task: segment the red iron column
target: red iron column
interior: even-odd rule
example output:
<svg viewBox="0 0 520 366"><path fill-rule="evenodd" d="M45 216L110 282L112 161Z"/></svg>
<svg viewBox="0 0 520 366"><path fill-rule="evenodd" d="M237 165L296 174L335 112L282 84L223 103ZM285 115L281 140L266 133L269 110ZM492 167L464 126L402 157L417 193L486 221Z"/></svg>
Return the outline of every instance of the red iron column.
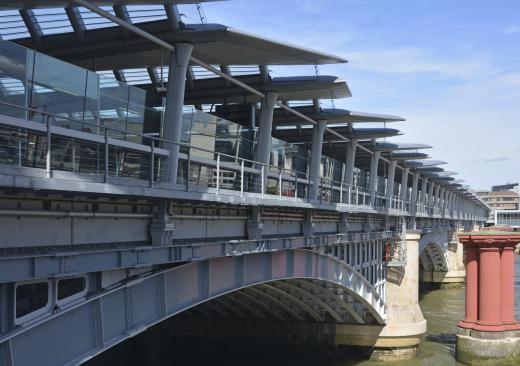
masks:
<svg viewBox="0 0 520 366"><path fill-rule="evenodd" d="M500 249L497 247L481 247L479 250L480 255L479 259L478 314L478 320L472 329L490 332L497 331L504 331L505 329L502 325L500 314Z"/></svg>
<svg viewBox="0 0 520 366"><path fill-rule="evenodd" d="M506 330L515 330L520 329L520 327L515 318L515 289L514 285L515 275L515 265L514 250L513 246L506 245L502 251L500 261L500 315L502 323L505 326Z"/></svg>
<svg viewBox="0 0 520 366"><path fill-rule="evenodd" d="M466 246L466 296L465 319L457 325L462 328L473 328L478 318L478 279L479 267L478 256L479 258L478 248L473 246Z"/></svg>

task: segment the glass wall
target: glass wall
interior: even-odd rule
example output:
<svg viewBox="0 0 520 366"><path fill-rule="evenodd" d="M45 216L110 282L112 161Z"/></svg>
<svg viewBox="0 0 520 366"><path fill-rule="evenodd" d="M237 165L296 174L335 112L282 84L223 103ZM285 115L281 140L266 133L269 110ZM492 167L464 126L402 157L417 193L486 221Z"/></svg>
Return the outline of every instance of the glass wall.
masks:
<svg viewBox="0 0 520 366"><path fill-rule="evenodd" d="M164 111L164 99L160 96L76 66L6 41L0 41L0 114L46 123L48 117L53 125L90 133L104 133L103 127L109 127L111 137L138 143L142 143L140 135L145 134L159 135ZM26 110L27 106L34 111Z"/></svg>
<svg viewBox="0 0 520 366"><path fill-rule="evenodd" d="M158 95L51 57L7 41L0 41L0 114L45 123L49 121L52 125L95 134L104 134L107 127L110 137L138 143L149 143L141 140L143 135L161 137L164 114L164 98ZM194 156L215 160L217 153L221 153L221 161L255 160L254 155L257 131L187 106L183 114L181 143L191 144L190 154ZM100 173L104 151L96 144L69 138L53 136L51 143L53 168L67 171ZM47 143L46 136L18 129L3 128L0 132L0 148L6 153L1 157L6 163L27 166L43 167ZM308 146L301 144L293 144L273 138L270 159L271 169L275 171L284 170L297 171L303 175L307 173L309 157ZM149 160L140 153L126 150L115 149L110 151L109 160L111 175L140 177L148 169ZM325 156L322 160L322 175L340 182L342 177L342 163ZM188 148L181 148L184 153Z"/></svg>
<svg viewBox="0 0 520 366"><path fill-rule="evenodd" d="M191 107L185 107L183 115L183 120L181 132L181 142L188 144L195 148L191 150L191 154L195 156L211 159L215 159L214 153L219 153L227 155L220 156L222 161L234 161L238 158L252 160L254 144L251 138L251 133L250 129ZM209 151L196 150L201 149Z"/></svg>
<svg viewBox="0 0 520 366"><path fill-rule="evenodd" d="M308 153L306 147L301 144L292 144L272 137L270 163L274 169L290 170L305 174L307 173L308 159Z"/></svg>

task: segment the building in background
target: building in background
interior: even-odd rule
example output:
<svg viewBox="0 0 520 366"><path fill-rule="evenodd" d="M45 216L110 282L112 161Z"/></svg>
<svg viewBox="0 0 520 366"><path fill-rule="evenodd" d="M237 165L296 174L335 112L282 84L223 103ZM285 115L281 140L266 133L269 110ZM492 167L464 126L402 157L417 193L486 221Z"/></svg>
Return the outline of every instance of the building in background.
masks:
<svg viewBox="0 0 520 366"><path fill-rule="evenodd" d="M497 225L507 225L515 227L520 227L520 187L519 183L513 183L502 185L492 186L491 190L480 190L475 192L478 197L492 209L489 217L487 223Z"/></svg>

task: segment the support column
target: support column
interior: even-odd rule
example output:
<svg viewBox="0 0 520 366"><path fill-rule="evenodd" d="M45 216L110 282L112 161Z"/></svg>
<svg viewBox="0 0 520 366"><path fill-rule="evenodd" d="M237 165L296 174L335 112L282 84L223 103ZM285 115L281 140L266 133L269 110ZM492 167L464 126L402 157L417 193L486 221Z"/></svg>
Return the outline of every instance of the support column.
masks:
<svg viewBox="0 0 520 366"><path fill-rule="evenodd" d="M502 251L500 259L500 319L506 330L518 330L520 327L515 318L515 254L513 245L509 246L505 246Z"/></svg>
<svg viewBox="0 0 520 366"><path fill-rule="evenodd" d="M484 331L503 331L504 329L501 323L500 314L500 253L499 248L480 247L479 252L479 281L478 312L479 314L477 322L473 329Z"/></svg>
<svg viewBox="0 0 520 366"><path fill-rule="evenodd" d="M441 188L439 185L435 185L436 189L434 193L434 208L436 208L439 212L440 210L440 192Z"/></svg>
<svg viewBox="0 0 520 366"><path fill-rule="evenodd" d="M270 158L272 139L272 127L274 107L275 107L278 96L278 94L273 92L268 92L265 99L261 100L260 121L258 128L258 133L256 139L257 142L256 147L255 161L265 164L270 164Z"/></svg>
<svg viewBox="0 0 520 366"><path fill-rule="evenodd" d="M410 168L404 168L402 172L401 185L400 198L404 201L405 205L408 198L408 180L409 172Z"/></svg>
<svg viewBox="0 0 520 366"><path fill-rule="evenodd" d="M397 163L397 161L392 160L390 163L387 180L386 199L387 204L386 205L387 208L390 209L392 208L392 199L394 190L395 178L395 174Z"/></svg>
<svg viewBox="0 0 520 366"><path fill-rule="evenodd" d="M482 231L459 235L459 240L468 248L468 256L475 257L469 249L473 247L479 251L478 270L478 302L475 309L475 291L474 278L470 280L469 275L475 270L468 266L468 285L473 284L469 289L472 296L467 299L466 310L468 321L461 322L457 333L456 356L458 361L468 364L473 364L485 361L490 364L494 359L496 364L500 363L499 360L507 358L511 364L520 364L520 328L515 319L514 310L514 264L513 243L520 243L520 233L512 232ZM472 324L475 314L477 312L477 320ZM468 260L468 265L474 263Z"/></svg>
<svg viewBox="0 0 520 366"><path fill-rule="evenodd" d="M170 155L167 163L162 165L161 178L165 181L173 184L177 184L177 176L179 160L179 146L181 135L182 120L184 101L186 78L189 62L193 48L193 44L183 43L179 43L175 45L175 52L171 53L169 64L169 79L166 98L163 133L163 138L171 143L165 142L164 148L170 151Z"/></svg>
<svg viewBox="0 0 520 366"><path fill-rule="evenodd" d="M272 126L274 109L279 94L272 92L268 92L261 103L260 117L260 121L256 138L256 142L255 161L259 163L255 165L257 170L263 169L263 173L259 176L255 178L255 191L264 194L267 186L267 179L268 167L270 163L271 148L272 142ZM262 192L262 186L264 191Z"/></svg>
<svg viewBox="0 0 520 366"><path fill-rule="evenodd" d="M426 205L426 192L428 183L428 179L427 178L423 178L422 180L421 191L420 203L424 206Z"/></svg>
<svg viewBox="0 0 520 366"><path fill-rule="evenodd" d="M440 190L439 199L439 210L441 211L441 215L443 215L444 217L445 212L444 208L445 208L446 188L442 187Z"/></svg>
<svg viewBox="0 0 520 366"><path fill-rule="evenodd" d="M431 181L430 184L428 192L427 205L433 207L433 201L435 185L433 181Z"/></svg>
<svg viewBox="0 0 520 366"><path fill-rule="evenodd" d="M465 317L463 321L458 324L459 327L472 329L478 318L478 279L479 265L478 261L479 255L477 247L466 247L466 290L465 299L466 303L465 310Z"/></svg>
<svg viewBox="0 0 520 366"><path fill-rule="evenodd" d="M418 190L418 185L420 177L420 174L416 172L414 176L414 177L412 185L411 204L411 212L415 215L417 211Z"/></svg>
<svg viewBox="0 0 520 366"><path fill-rule="evenodd" d="M369 182L369 189L371 206L374 206L375 202L377 186L378 176L377 177L378 166L379 160L381 153L380 151L375 151L374 154L371 159L370 169Z"/></svg>
<svg viewBox="0 0 520 366"><path fill-rule="evenodd" d="M353 139L347 143L346 163L345 166L344 184L348 187L353 185L354 172L356 153L358 142L356 139Z"/></svg>
<svg viewBox="0 0 520 366"><path fill-rule="evenodd" d="M322 120L317 122L319 123L313 126L312 145L310 166L309 173L309 178L312 183L311 188L311 194L310 198L316 200L318 199L321 173L320 173L322 153L323 139L325 129L327 125L327 121Z"/></svg>

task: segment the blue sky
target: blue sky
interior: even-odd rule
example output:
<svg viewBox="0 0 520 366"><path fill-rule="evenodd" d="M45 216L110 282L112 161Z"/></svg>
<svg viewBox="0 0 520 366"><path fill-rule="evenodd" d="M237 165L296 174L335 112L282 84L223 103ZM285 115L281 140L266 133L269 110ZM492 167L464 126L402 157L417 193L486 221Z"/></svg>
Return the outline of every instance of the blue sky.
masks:
<svg viewBox="0 0 520 366"><path fill-rule="evenodd" d="M346 78L354 97L334 102L336 106L359 111L395 114L407 118L407 122L391 125L406 133L393 141L420 142L435 146L429 151L433 158L450 162L444 168L459 172L459 177L473 188L485 188L491 185L520 180L520 125L518 115L520 108L520 0L393 0L232 0L227 2L207 3L203 5L208 22L225 24L242 30L343 56L349 60L349 64L320 67L320 73ZM285 69L286 74L313 73L314 67Z"/></svg>

